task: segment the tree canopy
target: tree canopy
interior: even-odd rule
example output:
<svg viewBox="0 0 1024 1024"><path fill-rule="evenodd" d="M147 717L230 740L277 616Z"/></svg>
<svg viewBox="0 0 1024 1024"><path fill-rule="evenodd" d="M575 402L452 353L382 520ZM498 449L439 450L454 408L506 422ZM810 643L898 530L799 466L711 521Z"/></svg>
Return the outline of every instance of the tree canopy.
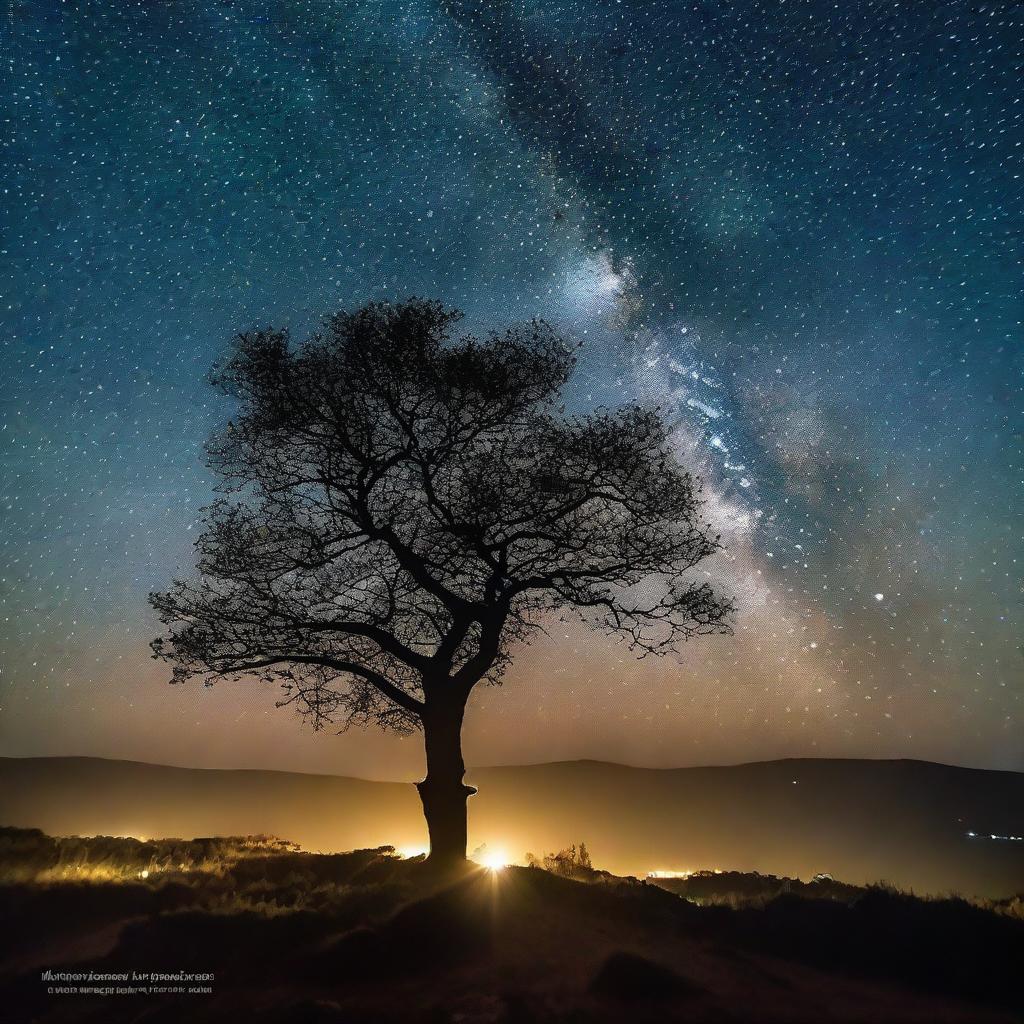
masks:
<svg viewBox="0 0 1024 1024"><path fill-rule="evenodd" d="M175 679L260 675L283 683L285 704L295 704L319 727L330 721L371 723L405 731L418 727L434 697L463 705L477 681L498 682L515 649L554 614L574 612L592 626L621 636L640 657L666 653L694 635L726 631L732 603L689 572L720 546L701 516L700 484L677 465L659 411L636 406L568 416L558 402L575 365L575 349L540 319L484 339L452 336L462 315L434 301L414 299L336 314L302 345L293 344L286 329L243 333L213 375L214 383L237 400L238 414L208 445L208 463L220 476L225 496L208 510L198 546L197 574L150 598L168 631L153 644L156 655L173 663Z"/></svg>

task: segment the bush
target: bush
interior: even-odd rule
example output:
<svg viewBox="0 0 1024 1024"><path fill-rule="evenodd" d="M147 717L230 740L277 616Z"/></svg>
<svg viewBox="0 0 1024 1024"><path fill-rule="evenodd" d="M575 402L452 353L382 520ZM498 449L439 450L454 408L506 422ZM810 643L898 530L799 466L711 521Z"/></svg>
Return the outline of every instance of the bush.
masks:
<svg viewBox="0 0 1024 1024"><path fill-rule="evenodd" d="M526 856L528 866L541 868L562 877L590 881L597 872L593 869L591 858L585 843L581 842L578 847L574 844L556 853L549 854L539 859L529 852Z"/></svg>

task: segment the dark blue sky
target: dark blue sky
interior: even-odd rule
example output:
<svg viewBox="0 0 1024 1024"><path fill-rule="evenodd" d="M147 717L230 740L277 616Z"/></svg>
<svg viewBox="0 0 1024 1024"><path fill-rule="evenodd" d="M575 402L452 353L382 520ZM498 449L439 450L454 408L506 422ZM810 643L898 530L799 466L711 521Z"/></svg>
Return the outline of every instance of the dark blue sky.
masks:
<svg viewBox="0 0 1024 1024"><path fill-rule="evenodd" d="M396 740L309 738L266 692L167 688L145 645L156 629L144 597L190 563L192 528L213 490L200 458L203 439L229 413L204 376L233 333L257 324L290 324L299 335L324 314L374 298L432 295L465 309L479 330L540 313L585 342L573 403L661 402L678 425L679 455L701 471L729 552L713 570L741 599L737 637L703 641L653 669L583 632L524 654L503 693L482 695L466 744L475 763L587 755L656 764L732 761L786 754L909 756L1022 769L1022 203L1024 15L1018 3L630 2L45 3L12 1L3 10L4 103L0 270L4 333L1 753L96 753L196 763L267 764L400 774L415 756Z"/></svg>

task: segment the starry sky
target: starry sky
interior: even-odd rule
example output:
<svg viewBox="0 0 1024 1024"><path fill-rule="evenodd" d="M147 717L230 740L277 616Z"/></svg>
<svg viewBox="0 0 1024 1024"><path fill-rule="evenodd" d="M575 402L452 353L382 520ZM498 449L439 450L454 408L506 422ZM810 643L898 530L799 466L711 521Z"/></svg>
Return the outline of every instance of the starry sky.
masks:
<svg viewBox="0 0 1024 1024"><path fill-rule="evenodd" d="M640 400L664 407L680 459L705 479L709 513L727 546L709 570L739 604L735 635L691 642L675 658L637 663L625 648L581 628L566 628L521 654L503 687L475 694L466 729L467 762L481 764L591 757L664 767L791 756L913 757L1024 771L1022 544L1022 205L1024 10L1018 2L535 0L238 0L5 1L0 12L4 82L0 255L4 382L1 394L0 754L93 754L191 765L275 767L411 779L420 765L419 743L368 732L311 735L265 685L171 686L147 647L158 626L144 598L190 565L199 515L214 493L200 445L232 412L205 376L237 330L287 324L300 336L328 313L373 299L426 295L460 307L479 332L541 314L584 345L569 402L577 410Z"/></svg>

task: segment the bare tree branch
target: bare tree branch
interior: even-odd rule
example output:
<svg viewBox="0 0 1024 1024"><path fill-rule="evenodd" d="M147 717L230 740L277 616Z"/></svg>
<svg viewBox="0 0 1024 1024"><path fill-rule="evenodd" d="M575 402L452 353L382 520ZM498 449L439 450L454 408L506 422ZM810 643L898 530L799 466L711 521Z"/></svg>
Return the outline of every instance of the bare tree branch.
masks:
<svg viewBox="0 0 1024 1024"><path fill-rule="evenodd" d="M462 706L478 681L498 682L514 651L552 616L573 609L594 627L620 636L641 656L665 654L693 635L727 631L732 603L686 575L720 547L701 517L700 485L678 467L668 446L666 428L656 411L635 407L567 418L556 403L575 365L574 349L542 320L483 339L451 336L462 315L431 301L414 299L335 315L303 345L293 345L286 330L243 333L211 379L237 401L237 413L207 444L209 465L220 475L223 497L208 510L199 541L196 576L150 598L166 629L153 651L173 665L175 679L254 675L279 681L285 693L280 704L298 707L318 728L334 721L378 724L407 731L437 702Z"/></svg>

